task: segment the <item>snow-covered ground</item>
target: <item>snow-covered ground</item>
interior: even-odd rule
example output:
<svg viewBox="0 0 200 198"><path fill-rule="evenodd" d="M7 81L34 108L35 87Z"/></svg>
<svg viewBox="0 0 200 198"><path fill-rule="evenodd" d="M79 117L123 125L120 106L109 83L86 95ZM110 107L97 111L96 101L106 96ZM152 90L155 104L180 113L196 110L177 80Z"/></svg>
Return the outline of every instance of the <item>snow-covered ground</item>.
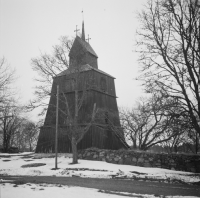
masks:
<svg viewBox="0 0 200 198"><path fill-rule="evenodd" d="M29 153L24 153L26 154L8 156L10 155L0 154L0 175L10 175L49 176L61 176L68 177L75 176L91 178L113 178L113 177L129 179L155 180L159 180L165 182L185 182L187 183L200 182L200 174L195 174L191 173L158 168L149 168L125 165L120 165L104 162L84 160L79 160L79 163L74 165L71 164L72 160L70 155L59 155L58 162L58 170L52 170L55 166L55 158L52 157L52 155L44 155ZM27 197L31 198L37 196L37 198L42 197L48 196L48 198L57 196L59 190L59 198L66 197L74 197L72 198L80 197L80 193L82 197L124 197L124 195L108 194L103 192L99 192L95 189L90 189L78 187L71 187L65 186L59 187L55 185L39 184L25 184L14 187L14 184L10 183L4 183L4 181L1 185L1 194L0 198L9 198L14 196L22 198ZM152 195L136 195L143 197L155 197ZM43 166L33 167L36 163ZM135 196L132 193L131 196Z"/></svg>
<svg viewBox="0 0 200 198"><path fill-rule="evenodd" d="M52 198L58 197L61 198L67 198L65 197L72 198L103 198L120 198L129 197L152 198L158 198L158 196L141 194L129 193L122 192L117 194L110 192L109 194L102 191L100 192L96 189L91 189L79 187L63 186L58 185L38 184L31 184L29 183L15 187L13 186L16 186L8 183L3 184L5 185L1 185L0 194L1 192L1 198L14 198L12 197L21 198L45 198L43 197ZM165 196L165 198L183 198L183 196ZM195 198L197 197L191 196L184 196L184 198Z"/></svg>

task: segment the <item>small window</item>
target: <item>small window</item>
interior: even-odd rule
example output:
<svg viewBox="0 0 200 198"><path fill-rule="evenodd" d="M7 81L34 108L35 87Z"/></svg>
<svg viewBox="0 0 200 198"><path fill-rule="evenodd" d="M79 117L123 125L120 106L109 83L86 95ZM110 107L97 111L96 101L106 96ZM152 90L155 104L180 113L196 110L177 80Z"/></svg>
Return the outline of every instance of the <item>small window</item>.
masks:
<svg viewBox="0 0 200 198"><path fill-rule="evenodd" d="M66 91L70 91L71 88L70 83L70 79L68 79L67 81L66 79L65 85Z"/></svg>
<svg viewBox="0 0 200 198"><path fill-rule="evenodd" d="M100 80L100 87L101 91L106 92L107 90L106 78L105 77L101 77Z"/></svg>
<svg viewBox="0 0 200 198"><path fill-rule="evenodd" d="M95 79L91 77L89 77L86 82L86 85L87 89L96 89L97 87Z"/></svg>
<svg viewBox="0 0 200 198"><path fill-rule="evenodd" d="M74 90L75 90L76 82L76 80L75 79L71 79L71 89Z"/></svg>
<svg viewBox="0 0 200 198"><path fill-rule="evenodd" d="M67 79L65 83L65 84L66 91L71 91L75 90L75 81L76 83L75 79Z"/></svg>

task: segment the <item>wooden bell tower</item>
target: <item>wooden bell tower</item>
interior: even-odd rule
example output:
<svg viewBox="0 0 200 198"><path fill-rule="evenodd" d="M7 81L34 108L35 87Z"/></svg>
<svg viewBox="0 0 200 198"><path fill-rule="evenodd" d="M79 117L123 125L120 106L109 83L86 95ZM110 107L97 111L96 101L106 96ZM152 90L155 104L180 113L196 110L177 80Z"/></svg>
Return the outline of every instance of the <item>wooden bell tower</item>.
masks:
<svg viewBox="0 0 200 198"><path fill-rule="evenodd" d="M103 149L112 149L114 150L122 148L129 148L124 139L123 132L120 125L116 96L114 77L98 69L98 57L97 55L89 43L89 38L86 42L84 27L84 21L82 27L82 37L76 36L69 54L70 65L68 69L62 72L54 78L52 88L51 95L44 125L41 129L36 149L36 152L54 152L55 138L55 125L56 119L55 115L56 109L56 99L55 95L56 91L56 86L59 85L60 89L60 98L67 98L69 104L69 108L72 114L74 113L75 89L75 80L74 76L78 73L79 77L78 76L79 81L76 88L81 96L84 91L85 96L79 111L78 122L81 125L86 124L90 118L94 104L96 104L96 108L102 110L104 116L96 119L94 124L90 128L83 138L78 144L78 149L84 149L92 147L95 147ZM59 110L59 123L58 144L58 152L71 152L71 145L70 140L67 134L67 129L68 125L66 116L62 112L66 111L65 103L60 102Z"/></svg>

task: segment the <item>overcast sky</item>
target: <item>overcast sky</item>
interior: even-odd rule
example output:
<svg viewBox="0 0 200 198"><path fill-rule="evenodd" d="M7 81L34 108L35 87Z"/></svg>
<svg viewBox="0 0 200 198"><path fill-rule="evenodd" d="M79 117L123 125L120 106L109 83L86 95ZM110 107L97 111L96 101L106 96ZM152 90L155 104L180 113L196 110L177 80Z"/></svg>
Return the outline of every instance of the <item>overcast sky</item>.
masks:
<svg viewBox="0 0 200 198"><path fill-rule="evenodd" d="M138 75L139 65L137 61L138 56L135 52L135 32L139 25L138 20L136 16L136 12L141 10L146 0L0 0L0 58L5 57L10 65L16 69L18 78L16 84L23 103L26 102L33 97L34 87L34 78L37 74L31 69L31 59L39 56L41 52L51 53L53 45L58 45L60 36L75 36L75 32L76 24L81 30L82 18L82 9L84 12L85 30L85 34L91 37L90 43L98 56L98 68L115 77L115 85L116 89L118 106L128 107L132 107L135 102L142 92L138 82L133 79Z"/></svg>

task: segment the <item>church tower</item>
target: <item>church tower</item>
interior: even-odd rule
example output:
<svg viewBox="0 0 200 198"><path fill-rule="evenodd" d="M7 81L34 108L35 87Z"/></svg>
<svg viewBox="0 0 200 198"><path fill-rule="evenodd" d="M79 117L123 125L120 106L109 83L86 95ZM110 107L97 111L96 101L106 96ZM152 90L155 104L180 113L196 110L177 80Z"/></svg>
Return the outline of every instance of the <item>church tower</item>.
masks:
<svg viewBox="0 0 200 198"><path fill-rule="evenodd" d="M81 127L85 125L90 121L94 105L95 104L96 108L102 112L101 117L97 117L92 125L82 139L78 144L78 149L84 149L94 147L104 149L112 149L114 150L122 148L128 148L128 146L124 139L123 132L120 125L118 109L117 105L115 88L114 77L102 71L98 67L98 57L97 55L89 43L89 37L86 42L85 36L84 21L82 24L82 33L80 38L77 34L69 53L69 68L54 77L50 99L44 125L41 129L36 149L36 152L54 152L55 143L56 103L56 88L58 84L60 88L59 119L58 148L58 152L71 152L71 144L68 134L67 136L69 124L67 121L67 114L62 112L66 112L66 105L64 101L67 99L69 105L69 109L72 115L74 114L75 102L75 90L78 91L79 97L82 102L79 108L78 123ZM85 94L83 98L83 94Z"/></svg>

